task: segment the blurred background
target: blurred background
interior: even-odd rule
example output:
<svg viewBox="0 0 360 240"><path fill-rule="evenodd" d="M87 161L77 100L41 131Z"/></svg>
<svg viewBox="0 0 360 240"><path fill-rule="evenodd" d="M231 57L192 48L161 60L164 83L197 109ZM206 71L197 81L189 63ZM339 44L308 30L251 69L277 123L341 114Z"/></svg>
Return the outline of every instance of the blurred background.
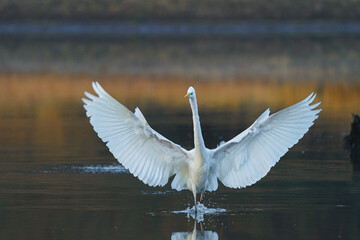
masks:
<svg viewBox="0 0 360 240"><path fill-rule="evenodd" d="M189 149L193 146L191 114L188 103L183 97L190 85L196 87L204 138L208 148L214 148L222 140L228 140L249 126L269 106L272 112L298 102L315 90L323 110L308 134L257 185L241 190L231 190L220 185L218 192L207 194L205 206L226 209L226 213L204 217L205 229L213 231L222 239L360 239L360 177L349 156L349 150L345 151L342 142L350 130L351 114L360 112L360 1L322 0L318 1L300 0L291 1L239 0L224 1L130 0L125 1L107 0L0 0L0 237L4 239L24 239L25 234L35 239L85 238L90 239L169 239L173 233L193 231L193 219L172 212L183 209L192 203L190 192L174 192L168 185L164 189L147 187L129 174L119 165L93 131L83 110L81 100L84 91L92 92L91 81L99 81L107 91L131 110L138 106L154 129L173 141Z"/></svg>

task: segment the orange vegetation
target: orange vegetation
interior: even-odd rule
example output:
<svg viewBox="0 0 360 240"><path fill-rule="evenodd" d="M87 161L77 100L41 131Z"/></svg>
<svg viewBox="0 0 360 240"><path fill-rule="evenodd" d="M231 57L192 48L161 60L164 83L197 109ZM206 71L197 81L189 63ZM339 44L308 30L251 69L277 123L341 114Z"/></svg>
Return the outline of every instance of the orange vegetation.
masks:
<svg viewBox="0 0 360 240"><path fill-rule="evenodd" d="M23 111L30 110L36 105L43 105L42 109L47 109L48 114L51 110L50 106L67 104L80 107L82 104L81 100L84 90L92 92L91 81L99 81L108 92L124 104L131 107L137 105L143 108L151 107L153 103L174 108L187 108L183 98L189 86L193 85L197 91L199 104L203 110L219 111L223 110L236 110L246 106L260 106L264 108L270 106L275 110L292 104L302 99L315 90L318 94L318 99L323 102L321 106L324 110L323 114L334 117L339 116L350 118L350 112L360 112L360 84L353 84L329 82L323 82L265 81L228 79L228 80L195 81L190 79L174 79L154 77L113 77L99 78L86 76L50 75L10 75L2 74L0 78L0 110L11 109L15 112L17 108Z"/></svg>

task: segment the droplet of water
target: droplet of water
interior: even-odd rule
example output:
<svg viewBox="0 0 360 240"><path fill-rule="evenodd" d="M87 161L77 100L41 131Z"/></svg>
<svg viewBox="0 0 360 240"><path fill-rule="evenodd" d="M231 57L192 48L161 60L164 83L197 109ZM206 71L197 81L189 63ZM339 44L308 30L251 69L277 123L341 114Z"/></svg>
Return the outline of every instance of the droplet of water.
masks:
<svg viewBox="0 0 360 240"><path fill-rule="evenodd" d="M122 165L118 164L110 164L106 165L61 165L54 167L49 171L50 170L41 171L41 173L68 173L73 174L71 173L88 174L110 174L127 173L128 171Z"/></svg>
<svg viewBox="0 0 360 240"><path fill-rule="evenodd" d="M207 215L217 215L228 211L226 209L216 208L208 208L202 204L201 203L197 203L196 208L197 211L195 211L195 206L194 206L191 208L188 207L187 209L183 210L176 211L172 211L172 213L179 214L186 214L186 215L188 219L192 218L198 222L204 221L204 216Z"/></svg>

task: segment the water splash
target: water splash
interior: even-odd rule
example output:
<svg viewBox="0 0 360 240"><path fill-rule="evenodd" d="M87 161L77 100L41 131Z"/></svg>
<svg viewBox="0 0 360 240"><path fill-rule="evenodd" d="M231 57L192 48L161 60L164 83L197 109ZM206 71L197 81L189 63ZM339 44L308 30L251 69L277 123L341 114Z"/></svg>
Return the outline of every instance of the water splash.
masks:
<svg viewBox="0 0 360 240"><path fill-rule="evenodd" d="M207 215L219 215L219 214L227 212L227 210L226 209L218 208L208 208L204 205L200 203L197 203L196 208L197 208L197 212L195 212L195 206L191 207L193 208L188 207L187 209L183 210L176 211L172 211L172 213L179 214L186 214L186 216L188 219L192 218L198 222L200 222L204 221L204 216Z"/></svg>
<svg viewBox="0 0 360 240"><path fill-rule="evenodd" d="M144 195L163 195L175 192L170 190L165 190L163 191L142 191L140 192Z"/></svg>
<svg viewBox="0 0 360 240"><path fill-rule="evenodd" d="M41 171L41 173L66 173L70 174L74 173L83 174L112 174L127 173L128 171L122 165L118 164L110 164L106 165L66 165L56 166L51 169L53 170Z"/></svg>

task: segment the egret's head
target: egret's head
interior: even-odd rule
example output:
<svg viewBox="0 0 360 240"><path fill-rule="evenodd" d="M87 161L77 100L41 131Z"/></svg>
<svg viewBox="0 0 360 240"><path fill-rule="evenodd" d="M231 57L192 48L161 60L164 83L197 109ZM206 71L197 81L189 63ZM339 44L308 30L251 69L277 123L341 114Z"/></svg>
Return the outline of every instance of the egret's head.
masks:
<svg viewBox="0 0 360 240"><path fill-rule="evenodd" d="M191 85L188 90L186 95L183 97L187 97L191 98L195 97L195 90Z"/></svg>

